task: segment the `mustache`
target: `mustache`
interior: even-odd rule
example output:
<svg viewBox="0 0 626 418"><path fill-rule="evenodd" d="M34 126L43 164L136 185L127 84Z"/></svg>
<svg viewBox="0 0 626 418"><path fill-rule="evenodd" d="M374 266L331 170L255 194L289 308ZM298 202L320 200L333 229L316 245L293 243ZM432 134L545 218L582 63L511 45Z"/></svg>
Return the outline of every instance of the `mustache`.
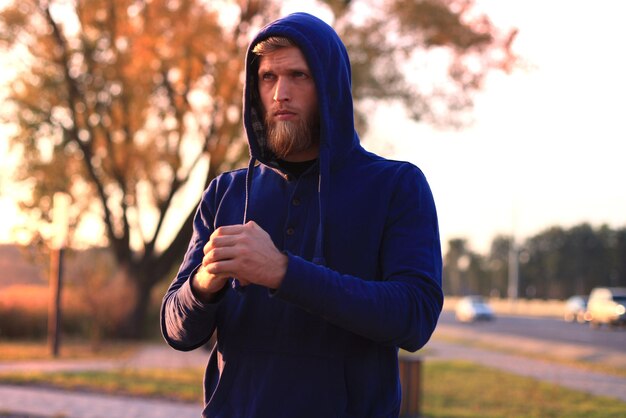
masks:
<svg viewBox="0 0 626 418"><path fill-rule="evenodd" d="M289 106L281 105L275 105L269 110L271 111L267 113L273 115L274 115L278 113L286 113L284 112L293 113L297 113L295 109L294 109Z"/></svg>

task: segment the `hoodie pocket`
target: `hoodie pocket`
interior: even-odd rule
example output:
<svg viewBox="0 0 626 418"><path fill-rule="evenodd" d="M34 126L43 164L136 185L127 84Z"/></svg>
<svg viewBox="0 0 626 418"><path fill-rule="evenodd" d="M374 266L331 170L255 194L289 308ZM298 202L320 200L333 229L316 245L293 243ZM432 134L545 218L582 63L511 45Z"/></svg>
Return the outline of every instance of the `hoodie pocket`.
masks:
<svg viewBox="0 0 626 418"><path fill-rule="evenodd" d="M297 417L301 418L338 417L346 417L347 397L343 362L341 359L288 353L272 353L253 351L244 351L235 356L229 353L230 360L226 363L221 377L204 413L208 417Z"/></svg>

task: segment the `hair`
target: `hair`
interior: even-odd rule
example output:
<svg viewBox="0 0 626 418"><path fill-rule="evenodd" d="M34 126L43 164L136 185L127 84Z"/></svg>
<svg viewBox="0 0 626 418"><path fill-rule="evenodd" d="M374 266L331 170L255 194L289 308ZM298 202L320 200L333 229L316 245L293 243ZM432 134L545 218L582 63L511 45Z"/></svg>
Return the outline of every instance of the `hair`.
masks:
<svg viewBox="0 0 626 418"><path fill-rule="evenodd" d="M288 38L280 36L272 36L261 41L255 45L252 51L255 55L259 56L263 56L271 53L282 48L290 47L295 45L293 41Z"/></svg>

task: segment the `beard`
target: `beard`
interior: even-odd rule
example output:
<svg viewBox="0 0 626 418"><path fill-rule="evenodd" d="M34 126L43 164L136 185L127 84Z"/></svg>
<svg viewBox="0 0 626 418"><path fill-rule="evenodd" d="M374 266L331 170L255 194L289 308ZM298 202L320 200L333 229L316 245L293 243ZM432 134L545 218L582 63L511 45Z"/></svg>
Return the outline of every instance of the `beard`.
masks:
<svg viewBox="0 0 626 418"><path fill-rule="evenodd" d="M293 153L304 151L308 149L319 142L319 114L315 112L304 119L299 119L296 121L276 121L272 119L272 112L266 112L265 119L265 123L267 134L267 146L274 154L278 159L284 159Z"/></svg>

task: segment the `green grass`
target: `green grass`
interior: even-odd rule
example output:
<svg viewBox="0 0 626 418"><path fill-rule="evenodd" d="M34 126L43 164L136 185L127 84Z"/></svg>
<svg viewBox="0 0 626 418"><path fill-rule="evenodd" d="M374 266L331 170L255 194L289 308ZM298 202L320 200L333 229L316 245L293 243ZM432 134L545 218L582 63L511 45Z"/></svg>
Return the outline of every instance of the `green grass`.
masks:
<svg viewBox="0 0 626 418"><path fill-rule="evenodd" d="M522 418L578 417L583 418L606 418L626 416L626 403L610 398L595 396L550 384L462 361L444 362L429 362L424 365L422 414L426 417L433 418L455 417L462 418L507 418L511 417Z"/></svg>
<svg viewBox="0 0 626 418"><path fill-rule="evenodd" d="M36 372L24 373L0 373L0 383L49 386L79 391L91 391L104 393L184 401L201 402L202 398L202 387L203 369L179 369L173 370L167 369L123 369L112 371L53 372L49 373Z"/></svg>
<svg viewBox="0 0 626 418"><path fill-rule="evenodd" d="M71 340L62 341L59 358L62 359L117 359L127 358L136 352L138 345L131 342L121 342L109 341L93 346L83 341ZM50 351L46 341L11 341L0 343L0 359L3 361L15 361L38 360L51 359Z"/></svg>
<svg viewBox="0 0 626 418"><path fill-rule="evenodd" d="M422 415L427 418L455 417L460 418L538 418L563 417L606 418L626 416L626 403L614 399L594 396L550 384L462 361L434 361L423 364ZM147 370L128 370L112 371L15 374L0 374L0 383L51 385L78 390L84 390L196 402L202 402L202 369L171 370L151 369Z"/></svg>

